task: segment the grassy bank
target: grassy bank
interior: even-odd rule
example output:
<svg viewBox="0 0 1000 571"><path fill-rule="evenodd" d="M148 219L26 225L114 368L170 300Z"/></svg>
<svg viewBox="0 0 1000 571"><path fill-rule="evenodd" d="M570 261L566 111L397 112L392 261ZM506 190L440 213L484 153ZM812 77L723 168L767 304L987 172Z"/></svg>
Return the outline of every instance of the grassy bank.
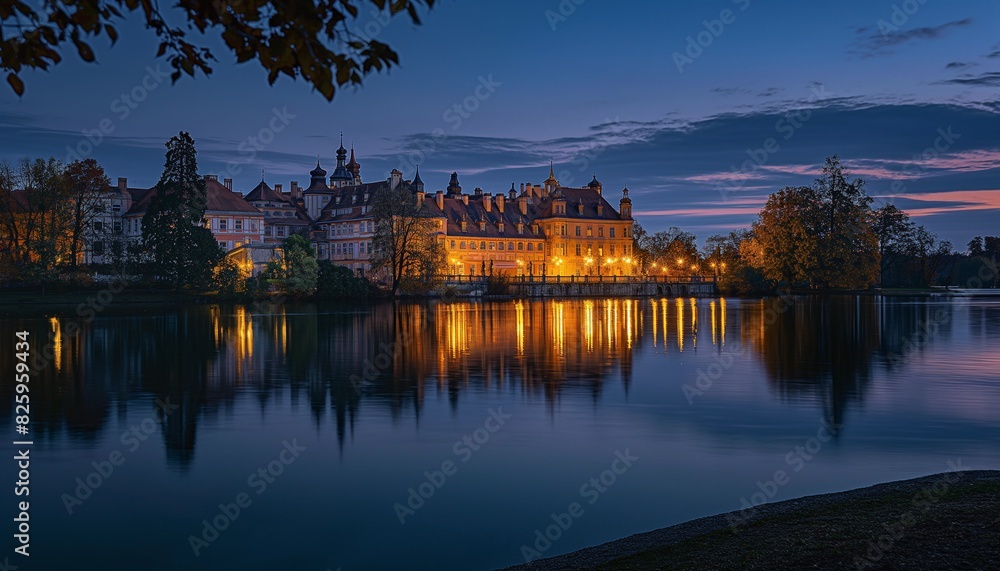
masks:
<svg viewBox="0 0 1000 571"><path fill-rule="evenodd" d="M1000 569L1000 471L963 471L885 484L841 493L814 496L761 506L740 525L736 513L704 518L561 556L510 568L540 570L598 569L615 571L661 569L742 569L759 570L786 569L901 569L916 570L963 569Z"/></svg>

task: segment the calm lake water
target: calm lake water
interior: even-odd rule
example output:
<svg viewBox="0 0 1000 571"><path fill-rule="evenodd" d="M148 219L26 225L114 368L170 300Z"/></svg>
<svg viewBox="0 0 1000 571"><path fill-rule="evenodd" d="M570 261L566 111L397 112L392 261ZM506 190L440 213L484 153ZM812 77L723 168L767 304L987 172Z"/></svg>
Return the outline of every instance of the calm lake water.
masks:
<svg viewBox="0 0 1000 571"><path fill-rule="evenodd" d="M31 558L11 557L22 569L219 570L492 569L525 561L521 551L575 501L583 510L543 553L549 556L703 516L734 510L765 488L775 501L946 471L950 460L972 469L1000 468L1000 299L842 297L785 300L615 299L431 303L357 308L295 304L253 309L227 305L110 307L88 323L69 311L4 318L0 333L12 349L16 330L28 330L37 355L51 334L79 322L82 333L52 348L52 358L31 384ZM13 386L5 373L2 415L13 436ZM14 371L12 350L0 353L0 371ZM3 518L16 516L14 494L9 495ZM778 469L788 476L783 486L772 483ZM5 468L12 482L17 467L9 460ZM203 519L225 528L206 530Z"/></svg>

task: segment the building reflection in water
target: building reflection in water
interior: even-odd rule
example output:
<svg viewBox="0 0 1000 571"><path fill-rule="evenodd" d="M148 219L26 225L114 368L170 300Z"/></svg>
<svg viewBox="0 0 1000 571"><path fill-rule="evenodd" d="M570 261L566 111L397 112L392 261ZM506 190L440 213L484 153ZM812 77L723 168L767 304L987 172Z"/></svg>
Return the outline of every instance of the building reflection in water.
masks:
<svg viewBox="0 0 1000 571"><path fill-rule="evenodd" d="M32 331L33 339L53 339L50 362L33 381L47 397L33 402L36 438L43 439L63 432L80 441L98 437L114 411L122 423L132 406L161 420L168 459L175 467L186 468L194 457L198 422L231 413L239 395L253 395L262 416L272 407L307 407L317 426L331 412L341 444L353 428L361 406L384 408L394 420L410 412L419 416L428 396L445 395L451 407L458 407L464 394L514 390L544 401L551 410L564 395L583 395L597 403L607 383L619 384L626 393L632 381L634 357L647 350L653 358L708 350L720 353L734 340L762 365L769 384L780 399L820 401L829 420L839 425L849 404L862 401L871 384L874 364L897 367L898 359L934 341L913 345L914 334L933 322L938 338L952 335L954 307L862 296L794 299L790 300L601 299L389 304L351 308L305 304L276 305L263 312L238 305L189 306L175 309L147 309L145 314L110 310L92 322L78 323L80 334L63 338L73 315L3 321L9 338L22 327ZM997 335L998 313L971 306L969 328L972 335ZM166 415L154 404L157 397L178 406ZM0 355L0 370L13 369L10 352ZM12 385L1 386L2 398L12 398Z"/></svg>

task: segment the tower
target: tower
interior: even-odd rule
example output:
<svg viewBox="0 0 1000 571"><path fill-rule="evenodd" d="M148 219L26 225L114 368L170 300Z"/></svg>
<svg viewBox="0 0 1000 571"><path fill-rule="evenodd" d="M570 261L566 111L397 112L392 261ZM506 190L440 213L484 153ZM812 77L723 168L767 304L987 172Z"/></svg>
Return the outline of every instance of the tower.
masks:
<svg viewBox="0 0 1000 571"><path fill-rule="evenodd" d="M632 202L629 196L629 190L626 185L622 191L622 197L619 203L620 205L620 214L623 219L632 219Z"/></svg>

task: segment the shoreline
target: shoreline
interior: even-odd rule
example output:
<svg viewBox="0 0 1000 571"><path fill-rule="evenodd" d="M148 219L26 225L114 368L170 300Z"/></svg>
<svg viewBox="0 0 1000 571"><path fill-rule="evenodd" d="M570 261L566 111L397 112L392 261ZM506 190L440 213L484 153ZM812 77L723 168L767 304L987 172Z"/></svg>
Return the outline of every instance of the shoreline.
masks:
<svg viewBox="0 0 1000 571"><path fill-rule="evenodd" d="M565 554L507 567L501 571L555 571L581 569L761 569L798 568L829 569L896 569L996 568L1000 561L1000 518L994 519L1000 512L1000 470L962 470L891 482L840 492L816 495L760 505L734 530L731 523L741 518L739 511L709 516L631 536ZM881 536L894 532L887 540Z"/></svg>

